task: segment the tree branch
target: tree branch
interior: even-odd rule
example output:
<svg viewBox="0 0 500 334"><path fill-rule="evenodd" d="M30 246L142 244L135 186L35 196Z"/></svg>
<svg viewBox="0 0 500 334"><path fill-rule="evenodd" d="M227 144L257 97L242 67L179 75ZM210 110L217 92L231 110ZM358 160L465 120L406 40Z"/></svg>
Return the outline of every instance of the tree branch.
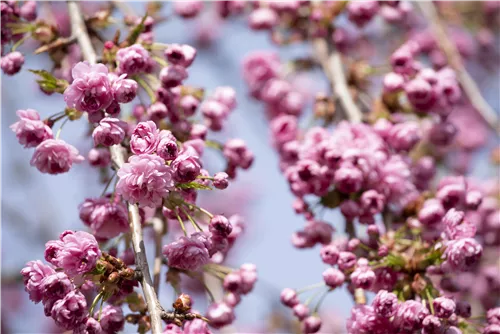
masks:
<svg viewBox="0 0 500 334"><path fill-rule="evenodd" d="M342 106L347 119L352 122L361 122L363 117L361 110L357 106L353 99L348 87L343 67L340 53L334 50L330 52L327 41L324 39L317 39L312 42L316 57L320 63L331 85L336 98L338 98Z"/></svg>
<svg viewBox="0 0 500 334"><path fill-rule="evenodd" d="M425 17L430 22L430 26L438 46L440 46L446 57L450 66L456 73L463 90L474 108L492 129L496 132L500 132L500 126L498 122L497 114L484 98L481 93L475 82L465 68L455 44L450 39L441 20L434 4L430 0L429 2L419 1L417 4Z"/></svg>
<svg viewBox="0 0 500 334"><path fill-rule="evenodd" d="M164 311L160 303L154 290L145 250L140 217L137 205L128 204L129 220L131 231L133 248L135 256L136 267L142 273L141 282L142 287L150 315L152 332L153 334L157 334L161 333L163 329L161 317L161 313ZM92 44L82 17L79 5L74 1L68 1L68 9L71 22L72 33L77 39L82 51L84 58L92 64L96 64L97 56ZM124 164L126 153L121 145L115 145L110 147L110 152L114 167L118 169Z"/></svg>

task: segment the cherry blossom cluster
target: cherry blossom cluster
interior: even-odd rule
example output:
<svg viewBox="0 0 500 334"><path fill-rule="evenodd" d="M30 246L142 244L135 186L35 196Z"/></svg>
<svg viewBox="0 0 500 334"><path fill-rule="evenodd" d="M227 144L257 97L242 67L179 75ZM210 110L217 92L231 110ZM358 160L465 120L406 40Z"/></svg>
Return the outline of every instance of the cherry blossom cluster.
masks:
<svg viewBox="0 0 500 334"><path fill-rule="evenodd" d="M250 95L264 105L272 144L279 157L279 167L294 198L291 207L306 224L290 237L296 249L317 248L317 259L327 267L318 276L320 282L301 289L283 288L280 302L292 312L304 334L320 332L326 320L320 314L321 305L331 292L346 288L355 303L345 324L346 333L421 333L425 334L500 333L498 254L500 239L500 204L496 182L477 180L465 174L472 152L486 145L489 134L478 115L482 102L461 61L494 58L493 28L500 6L495 2L482 3L468 18L450 5L401 1L216 1L177 1L170 4L174 14L190 21L210 9L221 19L242 19L252 31L267 33L276 46L300 44L312 53L301 58L285 59L273 51L253 51L242 60L242 75ZM224 210L209 210L198 203L200 191L213 191L215 198L254 163L254 155L242 139L229 137L223 142L212 139L213 132L223 136L229 118L237 107L236 91L227 85L209 89L188 84L198 52L193 45L158 42L153 31L163 20L160 4L148 3L144 16L132 15L125 4L110 4L83 16L78 3L69 1L71 35L37 17L36 1L2 1L2 71L9 76L21 71L25 57L17 49L30 39L36 42L35 54L47 53L54 65L51 71L32 69L42 92L64 100L67 108L44 118L34 109L17 110L18 121L10 126L22 147L35 149L30 164L46 175L66 173L86 160L77 149L60 138L67 121L85 123L92 148L86 155L88 163L99 172L104 188L101 195L84 199L78 208L80 219L89 231L66 231L46 245L45 262L31 260L21 271L26 292L34 303L42 302L46 317L52 317L58 327L78 333L117 333L127 324L141 333L162 328L165 333L209 333L235 322L235 308L254 288L258 278L256 265L227 266L226 260L243 231L243 216L221 214ZM323 70L332 92L316 92L312 100L290 77L317 69ZM209 297L206 311L192 309L193 298L184 292L194 280ZM445 18L477 30L478 53L459 29L441 26ZM177 297L171 307L158 303L159 283L171 285ZM206 150L215 150L224 162L223 170L210 171ZM154 246L156 256L152 280L144 252ZM323 215L328 209L340 212L341 221L330 222ZM215 299L209 279L215 279L223 296ZM366 28L382 25L387 38L372 41L381 30ZM123 21L112 16L115 9L124 10Z"/></svg>
<svg viewBox="0 0 500 334"><path fill-rule="evenodd" d="M95 287L90 275L98 272L98 262L101 257L101 251L95 238L91 234L81 231L64 231L57 240L52 240L46 243L45 260L50 264L46 264L39 260L28 262L21 272L26 290L29 294L30 299L35 303L42 302L46 317L52 317L57 325L66 330L71 330L75 333L114 333L122 330L125 322L122 309L116 306L109 305L103 308L97 313L92 313L93 306L89 311L85 295Z"/></svg>
<svg viewBox="0 0 500 334"><path fill-rule="evenodd" d="M28 25L37 18L36 5L36 1L24 1L21 5L16 1L1 1L1 42L2 56L0 61L0 65L2 72L8 75L13 75L19 72L25 61L22 53L16 50L17 46L22 42L24 35L27 31L24 24ZM12 44L9 54L5 52L7 44ZM35 34L36 30L32 33Z"/></svg>
<svg viewBox="0 0 500 334"><path fill-rule="evenodd" d="M174 312L161 311L161 319L167 323L166 331L191 333L194 329L209 333L208 325L219 329L235 320L233 309L252 289L257 279L255 264L245 264L235 271L222 263L242 230L242 218L237 215L227 218L223 215L212 213L196 204L198 191L227 188L239 169L245 170L251 167L254 157L242 139L232 138L223 143L208 139L209 131L221 131L232 111L237 107L236 92L229 86L218 87L206 97L204 89L183 84L188 77L188 69L196 58L196 49L189 45L156 43L152 31L155 20L154 15L142 17L126 16L124 22L129 34L122 42L117 38L105 42L97 64L93 58L81 59L83 52L70 51L80 47L54 33L54 40L42 42L42 47L51 50L61 48L69 59L51 73L40 70L33 71L39 78L38 83L45 94L62 94L68 108L44 119L34 109L18 110L19 121L10 126L22 146L35 149L31 162L41 173L56 174L69 172L73 165L85 161L77 149L59 138L66 122L88 120L93 146L87 157L90 165L99 169L106 185L101 196L84 199L79 208L80 219L91 233L65 231L58 240L47 242L45 258L51 265L32 260L22 271L27 292L35 303L43 302L47 316L52 316L58 326L76 333L114 333L122 330L125 322L135 325L141 333L153 328L150 310L154 305L134 289L145 275L136 259L138 250L132 248L129 241L137 223L145 229L151 228L155 219L160 220L164 230L172 230L172 241L162 247L163 262L169 269L165 280L177 289L178 284L170 280L172 275L203 278L204 274L216 277L227 294L223 300L212 300L205 317L190 308L191 296L181 295L178 300L186 307L173 304ZM204 166L203 156L206 149L216 149L226 162L226 170L211 174ZM19 20L19 11L15 2L9 3L2 2L2 17ZM134 205L139 209L140 222L131 222ZM107 15L95 15L89 19L107 21ZM61 121L61 125L54 136L52 128ZM124 314L124 305L129 307L131 314ZM2 57L2 70L7 62ZM136 265L136 272L127 266ZM35 4L27 1L23 7Z"/></svg>
<svg viewBox="0 0 500 334"><path fill-rule="evenodd" d="M461 328L475 329L474 321L470 321L470 305L457 294L460 275L480 270L484 236L475 234L481 224L479 216L473 222L465 217L465 212L475 215L481 211L485 189L474 185L474 181L458 176L444 177L435 185L436 161L431 150L446 151L454 142L458 131L450 119L453 109L465 104L455 71L442 62L428 69L419 61L418 56L431 57L438 51L436 40L421 35L410 39L390 55L391 72L384 75L380 103L365 118L368 124L358 124L342 121L329 130L328 108L335 102L318 94L314 103L314 115L328 126L302 128L299 118L304 112L304 101L285 78L284 67L276 53L259 51L248 55L243 62L243 74L252 96L265 103L266 114L270 119L271 140L280 155L280 167L296 199L293 205L295 211L306 218L306 226L292 236L292 244L298 248L309 248L321 243L321 260L330 267L323 272L323 286L328 287L313 309L309 309L311 298L301 304L296 290L286 288L281 295L282 303L290 308L301 323L303 332L312 333L320 330L322 321L316 314L325 294L346 284L357 304L365 304L365 291L379 292L376 299L388 290L394 303L392 312L378 315L373 306L356 306L347 324L348 333L411 331L420 330L424 333L461 332ZM257 30L269 30L274 42L279 45L315 38L330 38L340 52L346 52L344 29L334 26L332 35L327 19L342 14L344 9L333 4L313 6L299 1L286 4L286 10L273 3L254 8L249 16L250 28ZM364 27L379 11L389 23L400 23L411 14L411 5L404 2L368 2L349 2L345 9L348 19L359 27ZM335 228L318 218L318 207L329 209L339 208L345 219L345 230L350 239L333 239ZM289 15L318 17L313 24L306 26L282 16ZM296 94L297 109L287 107L290 94ZM348 76L353 89L361 89L361 83ZM469 311L455 313L455 302ZM499 203L496 199L489 203L498 214ZM497 233L487 229L483 232L491 238ZM455 282L453 287L443 285L451 280ZM442 306L450 309L448 313L441 313ZM357 76L355 66L349 76ZM365 231L366 237L361 237L361 230ZM485 305L486 309L495 305Z"/></svg>

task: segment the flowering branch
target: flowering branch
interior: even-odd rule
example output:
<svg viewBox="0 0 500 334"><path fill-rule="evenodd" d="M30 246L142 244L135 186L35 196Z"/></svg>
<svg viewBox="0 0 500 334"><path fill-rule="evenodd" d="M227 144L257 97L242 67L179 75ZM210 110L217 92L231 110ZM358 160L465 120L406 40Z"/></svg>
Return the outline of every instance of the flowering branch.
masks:
<svg viewBox="0 0 500 334"><path fill-rule="evenodd" d="M313 43L315 54L321 64L326 75L331 84L334 93L339 100L347 117L350 121L358 123L362 121L362 112L356 105L348 88L347 83L342 64L341 54L335 50L333 50L329 53L327 41L324 39L316 39Z"/></svg>
<svg viewBox="0 0 500 334"><path fill-rule="evenodd" d="M163 311L153 287L153 283L151 278L143 240L139 211L137 205L128 204L129 219L132 236L132 241L135 258L136 267L141 273L141 283L151 319L151 327L153 333L160 333L162 329L161 313ZM78 42L81 48L84 58L92 64L96 63L97 57L91 42L80 11L79 5L73 1L68 1L68 7L73 35L77 37ZM120 145L114 145L110 147L111 158L116 169L119 169L124 163L124 148Z"/></svg>
<svg viewBox="0 0 500 334"><path fill-rule="evenodd" d="M465 68L462 62L456 46L450 39L438 15L435 5L431 2L417 2L417 3L423 14L430 23L433 34L446 57L451 68L455 70L456 74L464 92L467 96L474 108L494 131L500 132L500 126L495 112L489 104L485 100L475 82Z"/></svg>

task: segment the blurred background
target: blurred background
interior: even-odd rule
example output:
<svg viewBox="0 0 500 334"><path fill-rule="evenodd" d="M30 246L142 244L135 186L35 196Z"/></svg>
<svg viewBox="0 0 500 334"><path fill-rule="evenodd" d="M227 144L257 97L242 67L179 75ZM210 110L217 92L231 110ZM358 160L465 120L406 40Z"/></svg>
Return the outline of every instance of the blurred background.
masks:
<svg viewBox="0 0 500 334"><path fill-rule="evenodd" d="M277 50L284 60L310 53L304 45L277 48L270 42L268 34L252 32L243 19L222 22L208 10L196 20L185 21L171 15L166 22L156 25L154 32L157 43L186 43L198 47L198 56L189 71L188 84L206 88L209 92L218 86L233 86L237 93L238 108L231 116L225 131L214 138L243 138L257 157L251 170L241 172L228 190L203 198L203 203L217 213L239 213L244 216L246 227L244 236L238 241L228 262L237 266L248 261L258 266L259 279L254 292L248 295L236 309L237 321L235 327L238 333L256 333L272 331L273 325L292 315L279 302L279 292L285 287L299 288L322 281L321 273L327 267L320 260L318 249L298 250L291 245L290 235L304 225L303 218L296 216L291 206L293 199L285 179L278 168L278 158L269 142L268 127L263 105L251 98L241 75L241 62L245 55L255 50ZM32 152L20 146L9 126L16 121L15 110L30 108L37 110L45 117L63 110L66 105L60 95L47 96L41 92L28 69L41 69L50 67L50 62L42 56L29 56L30 46L26 45L22 49L27 56L22 72L13 77L3 76L1 81L2 195L1 211L2 229L2 333L43 333L58 332L50 318L45 318L42 304L33 305L24 290L18 273L27 261L43 258L45 241L57 238L64 229L85 229L78 216L78 206L85 198L98 196L103 189L98 173L87 164L76 165L69 173L56 176L41 174L29 164ZM321 308L333 324L325 326L321 332L342 333L343 323L352 306L351 297L342 289L328 296ZM495 110L499 110L498 52L493 70L473 64L469 71L477 81L483 93ZM62 136L64 140L73 145L85 156L92 147L83 120L66 124ZM471 163L468 173L481 178L494 177L497 171L488 169L488 151L499 141L497 137L482 150L474 151L467 158ZM311 100L316 92L328 92L328 85L320 72L293 78L297 88ZM384 36L384 25L376 20L359 32L373 43L385 43L392 51L398 45L374 38ZM342 235L343 219L337 212L327 212L323 218L339 228L338 236ZM172 289L163 283L160 293L161 304L168 305L172 298ZM211 171L223 170L223 160L215 154L208 156ZM57 23L61 25L68 24L64 4L58 4ZM488 128L470 113L465 124L473 124L486 134ZM472 36L464 35L474 52L481 52ZM130 2L141 17L144 12L144 4ZM86 11L93 11L100 3L83 3ZM195 308L205 309L204 302L196 300ZM165 13L171 12L168 3L164 9Z"/></svg>

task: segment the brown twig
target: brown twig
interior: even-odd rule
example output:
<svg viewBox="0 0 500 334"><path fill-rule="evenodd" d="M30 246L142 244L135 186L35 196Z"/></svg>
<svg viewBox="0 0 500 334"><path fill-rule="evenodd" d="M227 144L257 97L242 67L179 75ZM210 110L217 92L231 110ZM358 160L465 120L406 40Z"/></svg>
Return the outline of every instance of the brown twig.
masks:
<svg viewBox="0 0 500 334"><path fill-rule="evenodd" d="M328 42L324 39L317 39L312 42L316 57L320 63L327 77L331 84L333 92L340 102L346 116L349 121L358 123L362 121L363 116L361 111L356 104L349 91L344 71L340 53L335 50L329 51Z"/></svg>
<svg viewBox="0 0 500 334"><path fill-rule="evenodd" d="M49 51L53 49L69 45L77 41L77 40L76 36L71 36L69 37L61 37L50 43L44 45L36 49L34 53L38 54Z"/></svg>
<svg viewBox="0 0 500 334"><path fill-rule="evenodd" d="M458 79L461 85L463 90L474 108L491 128L498 133L500 130L500 125L498 121L497 114L484 98L481 93L475 82L465 68L462 61L456 46L449 37L436 9L435 5L430 1L418 1L417 4L423 14L430 23L433 34L446 57L451 68L455 70Z"/></svg>
<svg viewBox="0 0 500 334"><path fill-rule="evenodd" d="M141 282L142 287L150 315L152 334L162 333L162 324L161 315L164 310L160 304L154 289L150 273L146 255L142 231L141 221L137 205L128 203L129 220L131 231L133 248L135 257L136 268L142 273ZM74 1L68 1L68 9L71 22L72 34L76 36L84 57L90 64L95 64L97 60L97 56L90 39L78 4ZM115 145L110 147L111 157L115 168L119 168L124 164L126 152L121 145Z"/></svg>

